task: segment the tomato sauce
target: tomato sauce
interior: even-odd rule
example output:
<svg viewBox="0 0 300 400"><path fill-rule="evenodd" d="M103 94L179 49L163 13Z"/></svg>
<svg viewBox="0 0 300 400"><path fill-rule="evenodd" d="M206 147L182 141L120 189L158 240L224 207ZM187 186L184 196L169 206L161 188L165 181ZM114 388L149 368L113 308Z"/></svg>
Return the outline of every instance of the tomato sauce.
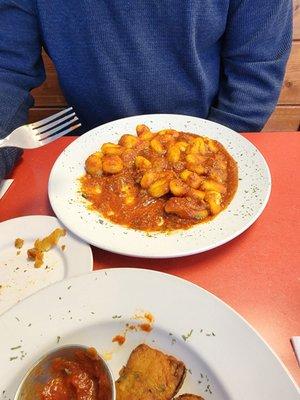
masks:
<svg viewBox="0 0 300 400"><path fill-rule="evenodd" d="M111 384L107 373L103 367L98 361L99 357L95 349L92 348L87 350L77 350L74 354L74 359L57 358L52 361L51 368L51 378L43 387L39 388L39 399L44 400L112 400L112 393Z"/></svg>

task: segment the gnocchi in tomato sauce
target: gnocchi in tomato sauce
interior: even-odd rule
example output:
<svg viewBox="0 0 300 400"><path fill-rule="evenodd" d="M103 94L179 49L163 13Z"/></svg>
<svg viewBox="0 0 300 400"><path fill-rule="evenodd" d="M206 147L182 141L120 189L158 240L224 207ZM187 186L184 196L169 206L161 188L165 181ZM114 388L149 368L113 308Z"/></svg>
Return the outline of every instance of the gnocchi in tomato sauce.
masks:
<svg viewBox="0 0 300 400"><path fill-rule="evenodd" d="M136 130L136 135L124 134L117 143L104 143L99 150L89 156L85 162L86 173L80 180L82 194L89 202L89 208L100 213L104 217L116 223L135 229L146 231L169 231L189 228L194 225L208 221L224 210L228 205L236 192L238 181L237 163L218 141L202 136L170 129L153 132L145 125L137 125Z"/></svg>

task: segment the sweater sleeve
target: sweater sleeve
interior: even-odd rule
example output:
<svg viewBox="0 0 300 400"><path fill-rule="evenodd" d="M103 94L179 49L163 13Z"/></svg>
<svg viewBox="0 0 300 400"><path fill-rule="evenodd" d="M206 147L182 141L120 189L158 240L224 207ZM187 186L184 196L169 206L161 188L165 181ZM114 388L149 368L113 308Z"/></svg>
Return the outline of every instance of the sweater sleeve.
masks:
<svg viewBox="0 0 300 400"><path fill-rule="evenodd" d="M7 136L12 130L21 125L27 123L29 109L33 104L33 99L30 94L30 90L40 85L45 78L45 74L44 67L41 56L41 41L39 36L39 32L34 0L0 0L0 109L0 138ZM0 180L10 172L22 152L15 148L2 148L0 151Z"/></svg>
<svg viewBox="0 0 300 400"><path fill-rule="evenodd" d="M286 0L236 0L231 0L229 9L227 25L222 44L220 89L216 100L210 110L208 118L213 121L226 125L237 131L260 131L275 107L278 99L283 79L286 64L290 51L292 36L292 0Z"/></svg>

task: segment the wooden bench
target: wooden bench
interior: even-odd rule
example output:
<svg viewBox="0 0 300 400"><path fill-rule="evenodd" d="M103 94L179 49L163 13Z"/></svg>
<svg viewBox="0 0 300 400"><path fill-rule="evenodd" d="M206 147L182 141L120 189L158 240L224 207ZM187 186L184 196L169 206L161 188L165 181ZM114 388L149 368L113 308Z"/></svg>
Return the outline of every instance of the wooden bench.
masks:
<svg viewBox="0 0 300 400"><path fill-rule="evenodd" d="M264 128L265 131L300 131L300 39L300 0L294 0L294 23L293 42L291 54L288 63L284 81L280 97L276 108ZM35 101L35 106L30 110L29 121L37 121L62 109L66 106L66 102L60 88L54 67L50 59L45 54L44 59L47 78L42 86L32 91Z"/></svg>

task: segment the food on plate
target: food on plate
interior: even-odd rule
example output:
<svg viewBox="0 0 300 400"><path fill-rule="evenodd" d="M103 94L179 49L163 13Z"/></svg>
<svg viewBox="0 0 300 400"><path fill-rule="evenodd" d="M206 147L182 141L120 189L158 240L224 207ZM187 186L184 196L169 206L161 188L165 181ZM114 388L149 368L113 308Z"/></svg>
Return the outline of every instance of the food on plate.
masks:
<svg viewBox="0 0 300 400"><path fill-rule="evenodd" d="M179 390L185 377L186 369L184 363L171 356L163 353L144 344L141 344L133 350L126 365L120 372L120 376L116 383L117 400L168 400L173 398Z"/></svg>
<svg viewBox="0 0 300 400"><path fill-rule="evenodd" d="M137 125L136 130L137 136L130 134L126 134L121 137L118 143L104 143L99 150L89 156L85 162L86 174L80 178L80 189L82 194L89 202L89 208L100 213L106 218L114 222L128 227L145 231L170 231L178 229L185 229L213 218L227 207L236 192L238 180L237 164L220 142L215 140L202 136L170 129L153 132L145 125Z"/></svg>
<svg viewBox="0 0 300 400"><path fill-rule="evenodd" d="M86 350L81 349L76 351L72 359L59 357L54 359L51 364L51 379L42 386L37 388L37 398L41 400L112 400L112 390L110 381L108 375L103 366L99 361L100 357L94 348L90 348Z"/></svg>
<svg viewBox="0 0 300 400"><path fill-rule="evenodd" d="M174 357L152 348L145 344L141 344L134 349L131 354L125 367L121 369L119 378L116 382L116 388L117 400L169 400L173 399L180 389L184 381L186 374L186 368L183 362L178 360ZM205 400L197 395L189 394L184 394L177 397L173 400Z"/></svg>
<svg viewBox="0 0 300 400"><path fill-rule="evenodd" d="M16 238L15 241L15 246L17 249L21 249L22 248L24 244L24 240L20 238Z"/></svg>
<svg viewBox="0 0 300 400"><path fill-rule="evenodd" d="M65 229L57 228L49 235L42 239L37 239L34 244L33 248L27 250L27 255L29 259L35 261L34 266L37 268L41 267L43 264L44 257L44 253L48 251L57 244L59 240L61 237L66 235L66 233Z"/></svg>

